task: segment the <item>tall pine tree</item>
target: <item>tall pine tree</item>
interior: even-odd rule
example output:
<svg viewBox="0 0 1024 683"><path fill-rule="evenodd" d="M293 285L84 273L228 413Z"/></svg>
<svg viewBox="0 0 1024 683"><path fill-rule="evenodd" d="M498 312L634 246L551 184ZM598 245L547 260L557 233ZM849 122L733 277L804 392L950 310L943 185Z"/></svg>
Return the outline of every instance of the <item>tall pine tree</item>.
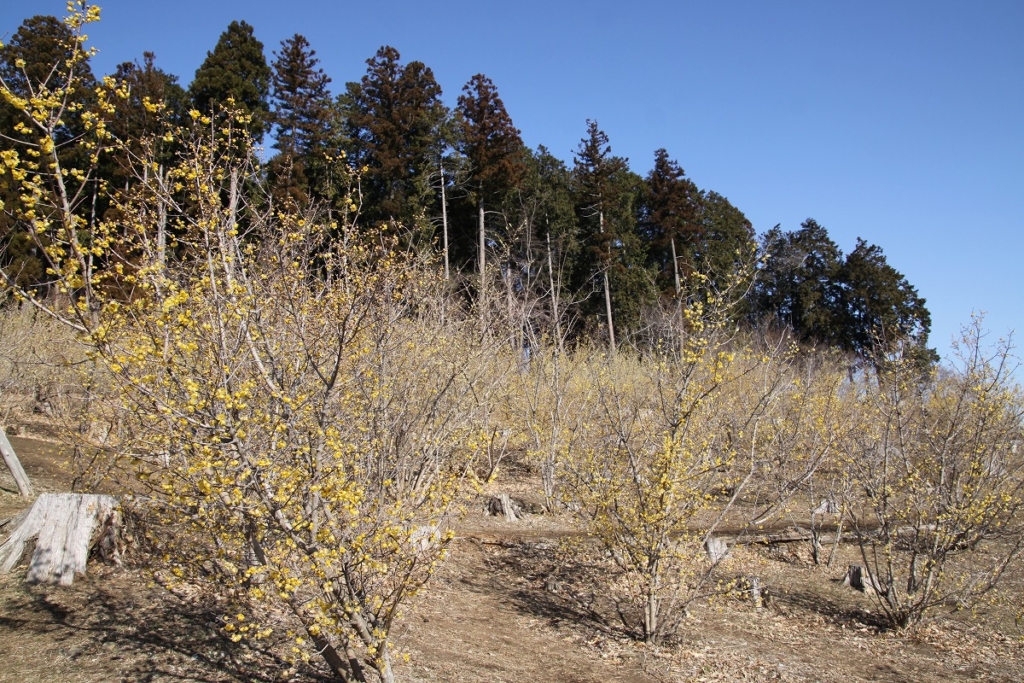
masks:
<svg viewBox="0 0 1024 683"><path fill-rule="evenodd" d="M207 53L207 57L196 72L195 77L189 88L189 94L196 109L205 114L211 114L218 108L226 107L229 100L233 100L234 106L252 118L248 129L255 140L261 141L269 128L270 121L269 96L271 72L264 55L264 45L254 37L253 28L244 21L233 21L221 35L213 51Z"/></svg>
<svg viewBox="0 0 1024 683"><path fill-rule="evenodd" d="M798 338L806 342L833 345L839 343L840 333L836 312L839 308L839 274L843 257L841 250L829 236L826 229L811 218L802 223L799 230L790 232L782 231L777 225L763 237L766 260L759 272L752 295L755 309L794 331Z"/></svg>
<svg viewBox="0 0 1024 683"><path fill-rule="evenodd" d="M361 182L365 220L371 223L391 222L402 227L406 241L418 243L427 235L432 236L433 227L426 213L433 210L434 195L431 180L437 143L448 113L440 99L442 92L430 68L417 61L401 64L401 55L394 47L384 46L367 63L367 72L359 82L350 82L340 101L345 123L351 159L356 168L365 168Z"/></svg>
<svg viewBox="0 0 1024 683"><path fill-rule="evenodd" d="M903 275L890 266L880 248L859 238L855 249L845 258L824 227L808 218L796 232L784 232L777 226L763 237L767 260L758 274L752 293L752 306L757 317L788 327L804 342L832 346L867 361L878 362L897 350L924 365L938 360L934 350L927 347L931 321L925 301Z"/></svg>
<svg viewBox="0 0 1024 683"><path fill-rule="evenodd" d="M486 300L487 271L486 267L488 239L486 225L486 207L489 202L496 201L510 191L521 179L525 172L524 149L519 130L515 128L492 81L482 74L475 74L463 88L463 94L459 96L457 110L461 117L461 148L470 165L470 185L476 194L477 214L477 268L480 279L478 295L482 302Z"/></svg>
<svg viewBox="0 0 1024 683"><path fill-rule="evenodd" d="M276 135L274 147L279 153L270 164L269 172L275 195L278 199L288 198L298 204L309 200L310 188L320 186L317 178L311 178L322 165L317 162L329 152L328 143L331 138L332 118L332 101L327 87L331 80L318 66L319 61L306 38L298 33L282 42L280 52L274 52L272 84L272 120Z"/></svg>
<svg viewBox="0 0 1024 683"><path fill-rule="evenodd" d="M577 263L577 281L579 288L602 292L603 316L610 349L614 353L618 344L616 334L637 328L643 307L654 299L653 278L645 266L645 246L638 231L638 216L640 200L644 192L643 180L629 169L627 159L612 155L608 137L599 127L596 121L587 120L587 137L582 139L574 158L573 176L580 235L584 248ZM590 306L590 315L597 312Z"/></svg>
<svg viewBox="0 0 1024 683"><path fill-rule="evenodd" d="M649 243L649 263L657 269L659 289L665 294L680 291L690 274L697 272L709 276L712 286L724 287L732 282L737 271L752 259L755 248L753 228L744 215L724 197L716 192L700 190L686 175L677 162L670 159L665 149L655 151L655 166L646 178L647 193L642 232Z"/></svg>
<svg viewBox="0 0 1024 683"><path fill-rule="evenodd" d="M127 62L118 65L115 71L114 78L125 86L129 96L124 99L118 98L113 101L114 111L109 127L112 133L123 142L124 146L113 155L112 161L116 167L110 170L110 182L118 189L129 183L134 173L131 169L134 163L129 155L141 156L144 145L152 144L160 147L155 150L158 160L163 161L175 150L175 143L163 141L162 137L169 127L181 123L185 117L188 106L186 93L178 83L177 77L155 66L155 55L151 52L144 52L143 63Z"/></svg>
<svg viewBox="0 0 1024 683"><path fill-rule="evenodd" d="M720 287L734 281L734 277L741 269L746 270L754 260L757 247L752 222L724 196L714 191L701 192L700 209L698 219L699 230L688 245L690 257L694 265L709 275L713 284Z"/></svg>
<svg viewBox="0 0 1024 683"><path fill-rule="evenodd" d="M924 300L903 275L889 265L881 248L858 238L856 247L846 258L839 272L839 289L837 318L841 332L838 340L843 349L876 363L882 361L887 355L898 351L923 365L938 361L937 353L927 346L931 323L930 315Z"/></svg>
<svg viewBox="0 0 1024 683"><path fill-rule="evenodd" d="M676 161L670 159L666 150L662 148L655 152L655 165L646 178L647 196L643 233L648 243L648 255L650 263L657 269L659 286L662 292L679 294L683 278L695 267L692 247L699 239L699 220L701 193L693 181L685 177L685 173Z"/></svg>

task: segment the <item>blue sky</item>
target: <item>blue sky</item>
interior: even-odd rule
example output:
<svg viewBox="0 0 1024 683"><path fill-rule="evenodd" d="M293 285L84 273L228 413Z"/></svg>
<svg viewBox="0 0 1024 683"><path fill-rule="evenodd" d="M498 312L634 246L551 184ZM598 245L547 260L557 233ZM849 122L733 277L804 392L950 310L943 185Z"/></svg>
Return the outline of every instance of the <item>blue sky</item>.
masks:
<svg viewBox="0 0 1024 683"><path fill-rule="evenodd" d="M101 2L103 21L90 29L91 43L100 49L93 71L108 74L119 61L140 60L144 49L156 52L158 66L178 76L185 87L230 20L243 19L252 24L270 59L282 40L298 32L309 38L337 92L364 73L366 60L384 43L431 67L450 105L473 74L482 72L493 80L528 145L543 144L568 162L585 130L585 119L596 119L610 138L614 153L628 157L634 170L646 175L658 147L665 147L699 186L725 194L763 232L778 223L793 230L808 216L823 224L844 251L851 251L858 236L883 247L889 260L926 298L933 317L932 343L945 355L951 338L975 311L987 311L986 325L995 337L1024 328L1024 44L1024 3L1017 0L862 2L723 1L719 2L595 2L451 0L445 3L182 0L171 3L113 0ZM64 0L5 1L0 6L0 36L9 37L29 14L64 14Z"/></svg>

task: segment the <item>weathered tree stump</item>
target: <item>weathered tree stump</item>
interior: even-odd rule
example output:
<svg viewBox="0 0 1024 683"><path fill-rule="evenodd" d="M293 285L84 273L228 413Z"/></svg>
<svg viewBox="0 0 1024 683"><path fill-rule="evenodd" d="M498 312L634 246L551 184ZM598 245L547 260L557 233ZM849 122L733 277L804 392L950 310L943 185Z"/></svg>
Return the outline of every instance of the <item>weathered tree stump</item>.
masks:
<svg viewBox="0 0 1024 683"><path fill-rule="evenodd" d="M76 574L84 574L90 550L96 546L105 560L120 563L122 546L119 535L121 520L117 501L113 496L82 494L41 494L30 508L8 523L11 528L7 540L0 544L0 573L9 573L23 557L26 543L35 538L35 547L29 565L27 580L32 583L58 583L62 585L71 585Z"/></svg>
<svg viewBox="0 0 1024 683"><path fill-rule="evenodd" d="M52 405L46 393L40 385L36 385L35 390L35 397L33 409L33 412L37 414L41 414L49 417L53 415L53 410Z"/></svg>
<svg viewBox="0 0 1024 683"><path fill-rule="evenodd" d="M850 564L846 575L842 584L851 587L868 595L872 595L881 592L879 584L874 577L873 577L859 565L855 564Z"/></svg>
<svg viewBox="0 0 1024 683"><path fill-rule="evenodd" d="M19 490L20 495L25 498L32 498L32 491L30 481L2 427L0 427L0 454L11 473Z"/></svg>
<svg viewBox="0 0 1024 683"><path fill-rule="evenodd" d="M763 594L764 588L759 577L755 576L749 576L745 578L750 587L749 589L751 600L755 608L759 610L764 607L764 598Z"/></svg>
<svg viewBox="0 0 1024 683"><path fill-rule="evenodd" d="M713 564L717 564L727 556L729 551L727 542L723 538L713 537L709 537L705 543L705 548L709 559Z"/></svg>
<svg viewBox="0 0 1024 683"><path fill-rule="evenodd" d="M500 515L504 516L506 521L510 522L514 522L518 521L517 508L518 507L508 494L501 494L491 498L488 504L487 511L489 515L496 516Z"/></svg>

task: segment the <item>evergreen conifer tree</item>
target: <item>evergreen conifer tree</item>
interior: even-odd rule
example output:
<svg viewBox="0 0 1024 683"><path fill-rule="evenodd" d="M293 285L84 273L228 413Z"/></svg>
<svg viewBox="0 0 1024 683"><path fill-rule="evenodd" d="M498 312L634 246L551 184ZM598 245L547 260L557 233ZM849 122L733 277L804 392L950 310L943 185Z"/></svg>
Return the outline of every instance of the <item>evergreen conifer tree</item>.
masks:
<svg viewBox="0 0 1024 683"><path fill-rule="evenodd" d="M417 60L402 66L400 53L394 47L384 46L367 63L367 72L359 82L350 82L340 100L352 162L356 168L365 168L361 183L364 200L364 219L371 223L394 222L406 229L406 237L416 242L433 229L423 209L432 207L434 194L430 179L434 168L433 160L438 138L448 113L440 99L442 92L430 68Z"/></svg>
<svg viewBox="0 0 1024 683"><path fill-rule="evenodd" d="M332 102L327 87L331 80L318 66L319 61L306 38L298 33L282 42L280 52L274 52L272 84L273 111L271 117L276 133L274 148L280 152L270 164L274 192L278 197L287 196L299 202L308 199L311 183L314 187L319 184L309 178L317 166L315 157L327 154L327 142L330 138L332 123Z"/></svg>
<svg viewBox="0 0 1024 683"><path fill-rule="evenodd" d="M129 97L125 99L118 98L113 101L114 110L110 125L111 132L126 146L110 160L114 167L107 169L108 179L117 189L123 187L133 175L128 169L134 161L125 157L127 151L137 156L142 154L144 144L153 143L164 146L163 153L158 152L157 159L164 161L175 148L175 142L166 142L161 139L168 127L182 123L188 109L187 96L176 77L155 66L155 54L145 51L141 65L135 62L126 62L117 66L113 77L124 85Z"/></svg>
<svg viewBox="0 0 1024 683"><path fill-rule="evenodd" d="M837 317L839 291L838 285L843 256L839 248L830 238L825 228L812 219L806 219L797 231L783 231L777 226L768 232L763 239L767 260L759 272L753 294L754 308L783 325L790 327L801 341L837 345L840 337Z"/></svg>
<svg viewBox="0 0 1024 683"><path fill-rule="evenodd" d="M487 250L486 205L511 190L521 179L525 171L524 150L519 130L515 128L492 81L482 74L475 74L463 88L463 94L459 96L457 110L461 117L461 147L470 164L470 184L476 193L477 215L477 269L480 276L480 299L485 299Z"/></svg>
<svg viewBox="0 0 1024 683"><path fill-rule="evenodd" d="M694 263L694 245L700 238L699 220L701 193L693 181L687 178L683 170L676 161L670 159L666 150L662 148L655 152L655 165L646 178L647 190L647 202L643 232L648 244L648 255L650 262L657 270L660 289L666 293L677 293L681 286L681 281L688 271L699 266Z"/></svg>
<svg viewBox="0 0 1024 683"><path fill-rule="evenodd" d="M646 178L647 193L642 232L649 243L649 263L657 269L659 289L666 294L679 290L691 272L699 272L709 276L713 286L725 286L752 255L755 249L753 227L744 215L723 196L713 191L705 192L689 179L676 161L670 159L665 149L655 151L655 166Z"/></svg>
<svg viewBox="0 0 1024 683"><path fill-rule="evenodd" d="M253 28L244 21L233 21L219 39L213 51L207 53L207 57L196 72L195 77L189 88L189 93L197 110L205 114L210 114L218 107L226 107L229 99L234 100L234 106L252 117L249 130L256 140L261 140L268 129L270 113L268 101L271 72L264 55L264 45L254 37Z"/></svg>
<svg viewBox="0 0 1024 683"><path fill-rule="evenodd" d="M645 249L638 230L638 211L644 188L643 180L629 169L627 159L612 155L608 137L599 127L596 121L587 120L587 137L582 139L574 158L573 176L577 211L580 223L580 237L584 245L577 266L577 282L580 289L590 288L603 294L603 316L610 348L614 354L617 345L616 333L634 329L638 324L642 308L654 299L653 277L645 266ZM597 312L591 307L591 315Z"/></svg>
<svg viewBox="0 0 1024 683"><path fill-rule="evenodd" d="M931 319L924 300L902 274L889 265L881 248L858 238L856 247L846 258L839 271L839 289L837 318L840 328L840 342L843 349L878 363L884 356L898 350L922 364L935 363L938 359L935 350L927 348Z"/></svg>

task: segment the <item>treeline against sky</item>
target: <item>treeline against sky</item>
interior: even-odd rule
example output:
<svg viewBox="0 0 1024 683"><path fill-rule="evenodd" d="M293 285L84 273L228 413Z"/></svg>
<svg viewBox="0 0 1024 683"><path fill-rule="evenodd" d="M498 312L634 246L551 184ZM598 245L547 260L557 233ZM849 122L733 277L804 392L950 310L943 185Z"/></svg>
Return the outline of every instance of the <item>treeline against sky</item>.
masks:
<svg viewBox="0 0 1024 683"><path fill-rule="evenodd" d="M633 172L596 121L587 121L570 166L542 147L527 149L492 80L475 74L462 89L454 108L447 107L430 67L418 61L403 61L398 49L385 45L366 61L365 73L334 96L312 46L301 34L284 40L268 59L250 24L232 21L187 86L159 67L152 52L120 65L106 78L86 72L62 131L69 155L84 153L74 142L98 109L96 79L111 78L121 87L106 125L117 138L132 144L98 160L98 173L79 189L93 198L78 205L86 227L111 216L110 193L129 186L132 148L158 145L157 158L173 159L177 142L165 132L229 109L240 109L255 140L271 134L275 154L262 165L263 195L285 211L314 205L339 217L357 216L358 226L390 233L404 249L440 267L469 304L518 307L527 333L567 341L590 339L642 347L660 343L673 315L703 298L735 300L733 322L755 329L789 330L802 342L836 348L867 359L883 344L931 361L936 355L927 347L930 319L925 302L875 245L861 241L845 256L820 224L810 219L792 231L777 226L759 237L741 210L716 191L698 187L666 149L653 151L653 168L645 177ZM0 51L0 79L25 98L45 90L68 43L70 28L52 16L27 18ZM19 183L9 174L0 176L0 258L22 285L46 287L48 260L27 236L28 224L15 210ZM17 149L30 133L17 120L10 103L0 102L0 153ZM81 167L87 160L68 159L67 167Z"/></svg>

